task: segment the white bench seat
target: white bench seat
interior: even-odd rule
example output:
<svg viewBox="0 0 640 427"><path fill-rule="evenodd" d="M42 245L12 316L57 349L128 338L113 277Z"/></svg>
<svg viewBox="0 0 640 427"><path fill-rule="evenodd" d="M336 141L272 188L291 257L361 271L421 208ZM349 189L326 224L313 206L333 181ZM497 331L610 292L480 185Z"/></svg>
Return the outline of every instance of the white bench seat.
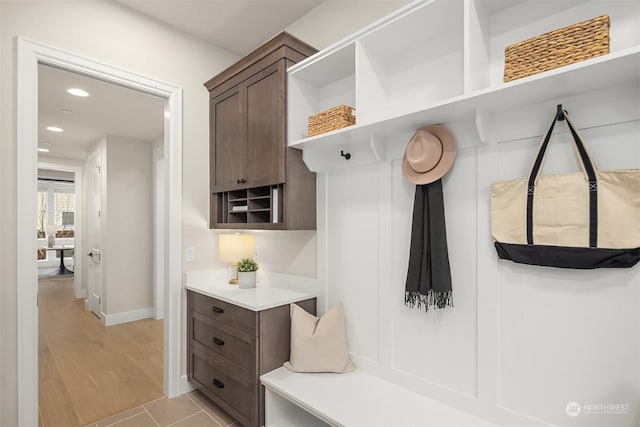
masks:
<svg viewBox="0 0 640 427"><path fill-rule="evenodd" d="M263 375L261 381L266 390L266 426L318 426L327 424L337 426L456 426L483 427L496 425L486 421L359 370L347 374L311 373L293 373L282 367Z"/></svg>

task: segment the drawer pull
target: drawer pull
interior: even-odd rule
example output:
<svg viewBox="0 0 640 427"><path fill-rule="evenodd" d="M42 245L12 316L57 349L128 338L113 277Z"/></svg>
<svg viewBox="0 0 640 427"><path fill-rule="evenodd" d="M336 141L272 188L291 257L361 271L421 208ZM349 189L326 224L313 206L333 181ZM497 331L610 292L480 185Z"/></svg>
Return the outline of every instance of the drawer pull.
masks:
<svg viewBox="0 0 640 427"><path fill-rule="evenodd" d="M224 341L223 340L216 337L213 338L213 343L217 344L218 345L224 345Z"/></svg>
<svg viewBox="0 0 640 427"><path fill-rule="evenodd" d="M221 308L216 306L213 306L212 309L212 311L216 313L220 313L220 314L224 312L225 311Z"/></svg>
<svg viewBox="0 0 640 427"><path fill-rule="evenodd" d="M220 381L219 380L214 378L213 381L213 385L217 387L218 388L224 388L224 384Z"/></svg>

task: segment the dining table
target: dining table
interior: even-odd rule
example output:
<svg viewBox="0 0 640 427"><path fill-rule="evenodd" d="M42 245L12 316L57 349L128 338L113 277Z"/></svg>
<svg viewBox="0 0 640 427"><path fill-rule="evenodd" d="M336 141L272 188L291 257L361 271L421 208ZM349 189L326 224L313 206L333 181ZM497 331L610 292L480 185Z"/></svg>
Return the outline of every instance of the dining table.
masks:
<svg viewBox="0 0 640 427"><path fill-rule="evenodd" d="M60 258L60 262L58 268L53 272L49 275L71 275L75 273L68 269L65 265L64 259L64 255L65 251L74 250L74 245L54 245L50 247L46 246L41 247L41 249L46 250L55 250Z"/></svg>

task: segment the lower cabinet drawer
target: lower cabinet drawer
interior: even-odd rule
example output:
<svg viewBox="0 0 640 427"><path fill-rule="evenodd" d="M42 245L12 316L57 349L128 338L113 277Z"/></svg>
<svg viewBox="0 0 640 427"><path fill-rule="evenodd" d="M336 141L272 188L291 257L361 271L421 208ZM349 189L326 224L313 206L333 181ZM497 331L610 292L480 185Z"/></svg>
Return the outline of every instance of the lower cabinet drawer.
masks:
<svg viewBox="0 0 640 427"><path fill-rule="evenodd" d="M256 338L232 329L210 319L197 313L193 313L192 336L193 339L213 351L234 362L247 371L247 378L253 378L256 374Z"/></svg>
<svg viewBox="0 0 640 427"><path fill-rule="evenodd" d="M198 352L193 352L192 359L193 378L202 384L210 391L236 410L250 420L256 420L257 416L257 410L258 388L257 384L247 384L236 381L233 374L226 368L209 357L205 357Z"/></svg>
<svg viewBox="0 0 640 427"><path fill-rule="evenodd" d="M257 313L253 311L216 299L192 291L188 291L189 305L191 309L215 320L254 336L257 336Z"/></svg>

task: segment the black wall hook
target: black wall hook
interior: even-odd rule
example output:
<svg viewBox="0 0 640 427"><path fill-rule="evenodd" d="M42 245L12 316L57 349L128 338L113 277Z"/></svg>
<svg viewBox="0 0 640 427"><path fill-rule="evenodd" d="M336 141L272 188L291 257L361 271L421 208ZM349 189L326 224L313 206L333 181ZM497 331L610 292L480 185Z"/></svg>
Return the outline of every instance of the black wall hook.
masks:
<svg viewBox="0 0 640 427"><path fill-rule="evenodd" d="M340 155L346 159L347 160L349 160L351 158L351 154L349 153L344 153L343 149L342 151L341 149Z"/></svg>
<svg viewBox="0 0 640 427"><path fill-rule="evenodd" d="M565 118L565 112L563 109L563 108L562 104L558 104L557 107L557 114L556 119L559 121L563 121Z"/></svg>

